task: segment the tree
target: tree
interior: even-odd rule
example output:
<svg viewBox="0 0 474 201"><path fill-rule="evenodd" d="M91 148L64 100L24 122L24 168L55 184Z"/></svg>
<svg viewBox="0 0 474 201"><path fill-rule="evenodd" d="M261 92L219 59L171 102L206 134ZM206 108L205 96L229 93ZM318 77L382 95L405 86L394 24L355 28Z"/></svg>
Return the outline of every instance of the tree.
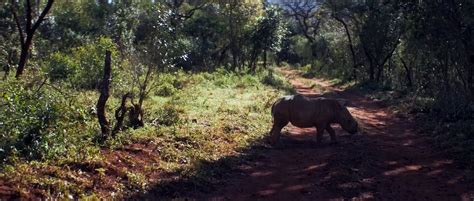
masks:
<svg viewBox="0 0 474 201"><path fill-rule="evenodd" d="M100 96L96 105L99 124L101 128L102 138L101 140L105 140L110 134L110 126L106 116L105 109L107 101L110 95L111 72L112 71L111 64L111 53L110 51L106 51L104 67L104 73L100 89Z"/></svg>
<svg viewBox="0 0 474 201"><path fill-rule="evenodd" d="M18 37L15 33L16 26L14 21L12 15L10 7L9 2L5 2L0 5L0 68L2 68L4 72L3 80L7 78L14 63L15 56L17 55L17 49L14 44Z"/></svg>
<svg viewBox="0 0 474 201"><path fill-rule="evenodd" d="M353 1L328 0L325 5L328 9L330 13L330 16L342 25L344 29L348 42L348 46L351 54L353 70L352 73L353 79L357 79L357 68L362 64L357 61L356 50L351 32L351 29L349 24L350 18L352 18L350 9L352 5Z"/></svg>
<svg viewBox="0 0 474 201"><path fill-rule="evenodd" d="M246 59L246 55L249 33L257 18L262 15L263 2L260 0L256 1L226 0L218 0L217 6L219 9L218 13L223 19L227 26L223 33L226 35L226 43L221 53L222 56L230 52L231 61L229 62L232 70L236 70L239 68L243 69Z"/></svg>
<svg viewBox="0 0 474 201"><path fill-rule="evenodd" d="M383 72L385 64L392 56L400 41L403 31L403 19L402 12L396 4L386 3L380 3L376 1L369 1L365 3L358 5L358 16L360 24L358 31L360 42L368 62L369 66L368 72L370 81L375 81L379 82Z"/></svg>
<svg viewBox="0 0 474 201"><path fill-rule="evenodd" d="M19 79L23 73L28 60L30 48L32 44L34 35L36 31L45 18L52 6L55 0L48 0L45 7L41 12L37 19L34 23L32 21L34 12L32 8L31 0L26 0L25 5L25 23L24 28L21 24L18 14L17 15L18 9L17 2L14 0L12 0L12 12L17 26L21 47L21 51L16 73L15 78Z"/></svg>
<svg viewBox="0 0 474 201"><path fill-rule="evenodd" d="M266 68L267 62L267 50L279 51L282 41L284 34L285 36L286 30L283 21L283 17L279 8L275 6L270 6L265 9L265 16L260 17L257 22L256 28L252 32L250 38L253 47L252 47L250 59L249 63L249 67L255 72L258 55L263 54L264 68Z"/></svg>
<svg viewBox="0 0 474 201"><path fill-rule="evenodd" d="M423 89L424 95L436 97L436 100L441 102L445 109L454 108L474 102L474 67L471 59L474 54L474 38L472 34L474 27L474 14L471 12L474 7L474 2L467 0L451 0L447 1L438 1L432 2L422 1L406 5L409 25L407 33L404 38L405 48L401 55L405 61L412 63L413 69L419 80L413 80Z"/></svg>
<svg viewBox="0 0 474 201"><path fill-rule="evenodd" d="M314 0L285 0L282 2L287 11L287 15L293 18L297 24L303 36L307 38L310 43L315 43L318 29L321 22L321 16L317 13L321 5L321 2Z"/></svg>

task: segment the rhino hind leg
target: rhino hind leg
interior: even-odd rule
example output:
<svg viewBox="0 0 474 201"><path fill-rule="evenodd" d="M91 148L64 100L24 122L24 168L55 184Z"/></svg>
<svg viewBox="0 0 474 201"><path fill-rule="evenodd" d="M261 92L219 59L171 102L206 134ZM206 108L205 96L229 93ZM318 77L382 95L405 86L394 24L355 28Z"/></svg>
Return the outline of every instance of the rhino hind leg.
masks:
<svg viewBox="0 0 474 201"><path fill-rule="evenodd" d="M321 144L325 128L324 126L316 126L317 133L316 134L316 140L317 144Z"/></svg>
<svg viewBox="0 0 474 201"><path fill-rule="evenodd" d="M330 124L328 124L326 128L326 129L330 135L331 141L333 143L337 143L335 132L333 128L332 128Z"/></svg>

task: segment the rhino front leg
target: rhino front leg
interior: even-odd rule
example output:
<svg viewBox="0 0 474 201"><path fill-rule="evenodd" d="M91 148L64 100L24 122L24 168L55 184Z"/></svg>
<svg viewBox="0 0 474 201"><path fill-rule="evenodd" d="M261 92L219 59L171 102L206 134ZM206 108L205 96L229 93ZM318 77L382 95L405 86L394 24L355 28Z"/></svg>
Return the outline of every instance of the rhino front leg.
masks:
<svg viewBox="0 0 474 201"><path fill-rule="evenodd" d="M321 144L323 135L324 133L325 127L321 126L316 126L317 131L316 136L316 140L317 144Z"/></svg>
<svg viewBox="0 0 474 201"><path fill-rule="evenodd" d="M272 128L270 132L270 142L272 145L276 145L278 142L280 137L281 131L288 123L288 121L281 119L274 119L274 122Z"/></svg>
<svg viewBox="0 0 474 201"><path fill-rule="evenodd" d="M326 129L330 135L331 141L333 143L337 143L335 132L329 123L326 128Z"/></svg>

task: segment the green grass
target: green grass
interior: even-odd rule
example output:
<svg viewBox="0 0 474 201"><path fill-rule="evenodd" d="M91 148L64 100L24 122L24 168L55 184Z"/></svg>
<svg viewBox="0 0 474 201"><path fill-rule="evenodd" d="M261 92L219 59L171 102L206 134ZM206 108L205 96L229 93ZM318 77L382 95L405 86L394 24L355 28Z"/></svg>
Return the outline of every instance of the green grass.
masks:
<svg viewBox="0 0 474 201"><path fill-rule="evenodd" d="M66 154L40 160L29 160L19 155L11 155L2 166L0 178L8 183L14 183L18 194L60 198L102 198L111 196L120 197L132 193L143 192L160 183L161 172L171 173L179 178L193 178L195 185L206 185L210 181L216 180L215 173L229 171L228 166L220 166L216 169L204 165L230 157L239 157L241 151L262 139L271 127L270 106L276 98L291 91L290 85L277 75L267 72L260 72L254 75L229 72L220 70L213 73L197 73L193 74L181 72L160 75L159 85L154 93L145 101L144 106L146 126L139 129L128 129L118 134L116 138L108 140L105 147L97 145L94 138L99 132L96 120L91 113L84 125L89 129L82 130L78 129L66 135L65 140L74 139L71 150L66 148ZM153 147L151 157L146 156L143 160L158 161L157 165L143 163L139 157L136 158L133 152L126 152L119 165L113 165L116 160L103 154L105 150L117 150L135 143ZM83 110L94 107L98 94L92 91L82 91L74 95L77 104L83 106ZM107 106L108 117L112 120L113 112L119 101L118 96L111 96Z"/></svg>

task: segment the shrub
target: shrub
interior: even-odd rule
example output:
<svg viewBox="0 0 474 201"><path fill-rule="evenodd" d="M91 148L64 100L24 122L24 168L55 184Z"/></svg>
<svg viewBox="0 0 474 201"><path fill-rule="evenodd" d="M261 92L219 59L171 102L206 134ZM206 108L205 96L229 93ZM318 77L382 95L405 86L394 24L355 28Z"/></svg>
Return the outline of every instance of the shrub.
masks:
<svg viewBox="0 0 474 201"><path fill-rule="evenodd" d="M466 165L470 168L474 168L474 146L473 148L474 140L474 122L473 118L468 120L460 120L452 123L448 122L443 123L437 125L433 133L436 144L440 148L448 153L452 154L461 163Z"/></svg>
<svg viewBox="0 0 474 201"><path fill-rule="evenodd" d="M155 90L155 95L160 96L165 96L163 97L171 96L175 94L177 90L172 84L168 83L163 83L162 85L158 86L156 92Z"/></svg>
<svg viewBox="0 0 474 201"><path fill-rule="evenodd" d="M77 62L72 59L71 57L67 56L62 53L58 52L54 53L50 56L49 69L47 69L50 77L52 81L67 79L76 74L76 72L79 68Z"/></svg>
<svg viewBox="0 0 474 201"><path fill-rule="evenodd" d="M153 112L149 115L152 120L152 124L153 124L157 126L159 125L170 126L177 124L181 122L180 113L183 113L183 110L179 108L173 104L167 102L164 106Z"/></svg>
<svg viewBox="0 0 474 201"><path fill-rule="evenodd" d="M52 158L61 154L66 154L66 150L74 140L70 137L71 133L80 132L84 132L84 129L77 129L79 125L85 125L84 121L87 117L85 110L75 105L73 101L64 97L60 92L45 86L39 90L31 90L25 87L25 84L15 81L8 81L0 84L1 86L0 110L5 111L0 114L0 151L1 149L0 157L3 159L13 153L18 153L22 156L34 159Z"/></svg>
<svg viewBox="0 0 474 201"><path fill-rule="evenodd" d="M113 41L109 38L105 38L103 37L94 42L72 49L70 54L60 52L54 53L50 56L50 60L46 69L53 81L60 80L67 80L76 88L92 89L98 87L103 71L104 59L106 50L110 50L112 53L112 58L115 58L117 54L117 48ZM115 70L111 71L115 74ZM111 60L116 61L116 58Z"/></svg>
<svg viewBox="0 0 474 201"><path fill-rule="evenodd" d="M178 71L177 72L171 73L164 73L159 75L158 80L157 86L155 91L154 94L158 96L162 96L166 97L174 95L178 90L184 88L187 83L189 82L189 79L184 71Z"/></svg>

